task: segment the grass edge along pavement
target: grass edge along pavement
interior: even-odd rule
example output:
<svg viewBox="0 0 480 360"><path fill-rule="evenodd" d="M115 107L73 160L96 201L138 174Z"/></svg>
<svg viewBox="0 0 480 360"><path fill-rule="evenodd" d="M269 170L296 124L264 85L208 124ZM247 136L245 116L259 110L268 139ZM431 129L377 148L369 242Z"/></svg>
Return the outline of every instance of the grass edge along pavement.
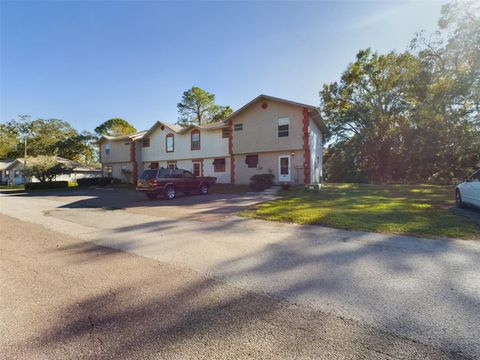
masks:
<svg viewBox="0 0 480 360"><path fill-rule="evenodd" d="M472 240L480 240L480 226L473 221L450 209L455 205L454 196L454 186L432 185L380 185L358 184L327 184L318 192L305 191L303 187L296 187L281 193L282 197L278 199L259 204L241 212L240 216L256 219L314 225L321 225L341 229L414 236L430 238L454 238Z"/></svg>

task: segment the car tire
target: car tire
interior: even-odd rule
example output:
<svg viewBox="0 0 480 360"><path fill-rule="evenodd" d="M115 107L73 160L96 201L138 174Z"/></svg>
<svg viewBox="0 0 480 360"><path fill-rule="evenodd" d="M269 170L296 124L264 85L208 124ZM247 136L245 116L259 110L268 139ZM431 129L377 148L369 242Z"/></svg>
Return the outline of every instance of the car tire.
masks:
<svg viewBox="0 0 480 360"><path fill-rule="evenodd" d="M153 200L157 198L158 196L158 194L154 193L147 193L146 195L149 199Z"/></svg>
<svg viewBox="0 0 480 360"><path fill-rule="evenodd" d="M169 186L165 189L164 193L164 197L169 200L171 200L175 198L176 196L176 190L174 186Z"/></svg>
<svg viewBox="0 0 480 360"><path fill-rule="evenodd" d="M208 189L209 190L207 185L205 184L201 184L199 188L199 190L200 194L205 195L209 194L208 193Z"/></svg>
<svg viewBox="0 0 480 360"><path fill-rule="evenodd" d="M463 203L460 191L457 189L456 188L455 197L456 205L457 207L462 208L464 207L464 203Z"/></svg>

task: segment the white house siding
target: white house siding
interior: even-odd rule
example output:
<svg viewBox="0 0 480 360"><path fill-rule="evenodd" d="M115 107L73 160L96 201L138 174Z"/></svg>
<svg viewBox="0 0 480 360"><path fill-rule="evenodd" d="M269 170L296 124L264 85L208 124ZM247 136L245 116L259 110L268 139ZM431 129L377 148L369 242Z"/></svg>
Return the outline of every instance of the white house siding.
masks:
<svg viewBox="0 0 480 360"><path fill-rule="evenodd" d="M309 121L309 137L310 159L310 182L313 184L317 184L321 183L323 174L322 172L323 156L323 140L321 132L317 124L311 119Z"/></svg>
<svg viewBox="0 0 480 360"><path fill-rule="evenodd" d="M160 167L166 168L169 162L175 161L178 168L185 169L193 172L193 161L197 160L199 161L203 160L203 175L216 177L218 183L230 183L230 163L228 151L228 138L222 138L222 129L206 130L200 129L200 150L191 150L191 132L193 129L181 134L177 133L165 126L163 131L159 126L144 138L150 138L150 147L141 147L141 155L142 163L139 167L143 170L147 169L152 162L158 162ZM226 161L225 172L214 172L213 162L215 158L225 158ZM174 152L166 152L166 136L170 133L174 135Z"/></svg>
<svg viewBox="0 0 480 360"><path fill-rule="evenodd" d="M152 162L162 160L175 160L201 158L216 157L224 157L228 156L228 138L222 138L222 129L212 130L200 130L200 141L201 145L200 150L191 150L191 130L181 134L176 133L167 127L162 130L158 126L151 134L144 136L150 138L150 147L142 147L142 162ZM171 132L174 136L174 152L166 152L166 136Z"/></svg>

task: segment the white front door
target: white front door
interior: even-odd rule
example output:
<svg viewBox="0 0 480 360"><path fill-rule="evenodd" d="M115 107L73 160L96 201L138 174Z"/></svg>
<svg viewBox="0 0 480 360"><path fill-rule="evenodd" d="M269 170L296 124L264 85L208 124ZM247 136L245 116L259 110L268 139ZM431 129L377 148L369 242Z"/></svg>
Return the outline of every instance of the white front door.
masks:
<svg viewBox="0 0 480 360"><path fill-rule="evenodd" d="M288 156L279 156L279 174L278 178L279 182L290 182L291 180L291 167L290 156L286 155Z"/></svg>

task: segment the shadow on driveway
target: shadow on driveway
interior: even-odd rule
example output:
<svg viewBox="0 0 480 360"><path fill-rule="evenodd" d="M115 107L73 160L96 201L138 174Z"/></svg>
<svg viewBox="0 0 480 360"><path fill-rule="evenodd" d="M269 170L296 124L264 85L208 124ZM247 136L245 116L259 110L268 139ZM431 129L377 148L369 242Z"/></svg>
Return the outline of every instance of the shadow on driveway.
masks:
<svg viewBox="0 0 480 360"><path fill-rule="evenodd" d="M218 194L179 196L171 201L161 198L153 200L146 199L144 195L134 190L105 188L81 189L76 190L26 193L16 194L16 196L42 198L64 203L57 208L72 209L87 209L124 210L133 213L151 216L188 220L208 221L224 219L250 206L263 201L271 200L273 196L266 196Z"/></svg>

